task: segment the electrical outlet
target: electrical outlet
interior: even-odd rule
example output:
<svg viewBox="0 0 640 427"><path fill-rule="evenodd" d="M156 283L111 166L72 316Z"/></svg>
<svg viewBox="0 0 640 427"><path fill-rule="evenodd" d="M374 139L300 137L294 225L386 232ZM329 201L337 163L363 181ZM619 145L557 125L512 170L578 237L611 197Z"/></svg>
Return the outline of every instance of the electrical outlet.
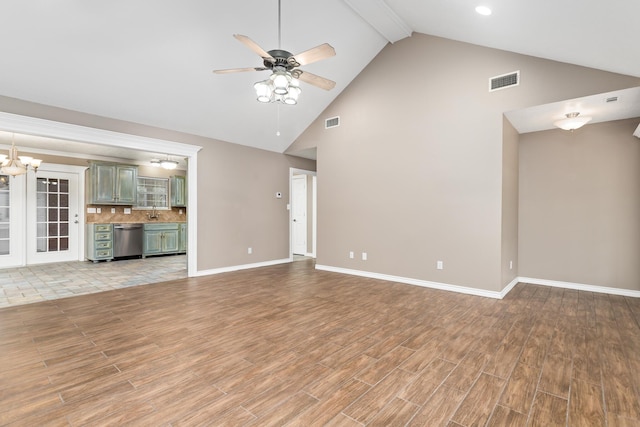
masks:
<svg viewBox="0 0 640 427"><path fill-rule="evenodd" d="M436 268L439 270L442 270L443 268L443 261L439 260L438 259L437 264Z"/></svg>
<svg viewBox="0 0 640 427"><path fill-rule="evenodd" d="M114 214L116 213L116 208L111 208L111 213Z"/></svg>
<svg viewBox="0 0 640 427"><path fill-rule="evenodd" d="M182 215L183 214L183 210L181 209L179 209L179 215Z"/></svg>
<svg viewBox="0 0 640 427"><path fill-rule="evenodd" d="M367 254L366 252L362 252L362 260L365 261L367 260Z"/></svg>
<svg viewBox="0 0 640 427"><path fill-rule="evenodd" d="M252 249L250 246L247 251L248 254L252 254Z"/></svg>
<svg viewBox="0 0 640 427"><path fill-rule="evenodd" d="M354 252L352 251L349 252L349 257L350 259L354 259Z"/></svg>
<svg viewBox="0 0 640 427"><path fill-rule="evenodd" d="M96 213L101 214L101 208L96 208Z"/></svg>
<svg viewBox="0 0 640 427"><path fill-rule="evenodd" d="M513 261L510 261L509 266L510 269L513 269Z"/></svg>

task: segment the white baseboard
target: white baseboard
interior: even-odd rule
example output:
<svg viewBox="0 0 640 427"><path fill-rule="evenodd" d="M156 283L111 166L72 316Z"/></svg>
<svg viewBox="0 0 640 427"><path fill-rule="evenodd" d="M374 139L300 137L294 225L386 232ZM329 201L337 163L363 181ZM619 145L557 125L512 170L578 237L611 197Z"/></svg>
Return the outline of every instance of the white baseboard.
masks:
<svg viewBox="0 0 640 427"><path fill-rule="evenodd" d="M554 287L583 291L616 295L640 298L640 291L598 286L578 283L541 279L525 277L517 277L518 282Z"/></svg>
<svg viewBox="0 0 640 427"><path fill-rule="evenodd" d="M274 260L256 263L241 265L232 266L206 270L196 271L194 277L218 274L222 273L242 270L275 265L287 263L292 262L292 258L286 258L284 259Z"/></svg>
<svg viewBox="0 0 640 427"><path fill-rule="evenodd" d="M497 299L502 299L506 294L517 282L510 284L501 292L489 291L475 288L449 284L402 277L364 271L348 269L316 264L316 269L326 271L352 275L389 281L419 286L436 289L461 293Z"/></svg>
<svg viewBox="0 0 640 427"><path fill-rule="evenodd" d="M370 278L395 282L460 293L498 299L502 299L519 283L525 283L576 290L640 298L640 291L606 287L577 283L525 277L517 277L513 280L499 292L443 283L363 271L316 264L315 268L319 270ZM292 262L293 258L274 260L250 264L231 266L207 270L197 271L194 277L210 275L287 263Z"/></svg>
<svg viewBox="0 0 640 427"><path fill-rule="evenodd" d="M500 299L504 298L513 288L516 285L520 282L519 277L516 277L500 292Z"/></svg>

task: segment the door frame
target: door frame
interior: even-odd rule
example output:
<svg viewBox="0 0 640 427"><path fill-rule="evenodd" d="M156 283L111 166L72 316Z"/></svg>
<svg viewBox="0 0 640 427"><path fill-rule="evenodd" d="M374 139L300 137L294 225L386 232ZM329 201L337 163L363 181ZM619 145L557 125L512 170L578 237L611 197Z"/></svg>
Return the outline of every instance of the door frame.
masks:
<svg viewBox="0 0 640 427"><path fill-rule="evenodd" d="M65 173L77 176L78 189L77 200L78 227L77 234L77 252L74 259L78 261L84 261L85 257L85 235L84 231L85 223L85 171L88 167L80 166L43 163L37 172L42 173L50 172L55 173ZM30 240L35 238L35 230L32 229L36 224L27 220L25 230L26 234L25 245L25 264L28 265L30 256L33 256L30 252L34 243ZM35 189L37 174L30 170L27 174L27 192L30 187ZM26 218L29 219L34 214L30 210L35 209L34 201L27 197L26 204ZM71 226L71 217L69 220ZM52 262L59 262L54 260Z"/></svg>
<svg viewBox="0 0 640 427"><path fill-rule="evenodd" d="M293 196L292 191L292 183L294 175L305 175L313 177L311 190L312 210L311 208L312 222L312 251L310 255L314 258L316 258L317 239L317 172L313 171L295 168L289 168L289 201L287 207L289 214L289 256L290 260L293 260L293 234L292 199ZM309 192L309 188L307 186L307 192ZM307 216L308 218L309 212L308 211Z"/></svg>
<svg viewBox="0 0 640 427"><path fill-rule="evenodd" d="M187 216L188 247L187 254L187 276L192 277L196 276L197 270L197 223L198 209L197 186L197 156L202 146L194 145L167 140L140 136L95 128L54 121L4 112L0 112L0 128L4 131L59 139L84 142L99 145L153 152L163 152L169 155L187 157L187 180L189 199L189 206Z"/></svg>
<svg viewBox="0 0 640 427"><path fill-rule="evenodd" d="M15 177L9 177L11 185L9 195L10 214L9 230L10 246L8 255L0 255L0 257L4 257L0 268L10 268L24 266L26 262L26 222L25 217L26 207L26 203L24 195L26 190L26 178L23 174Z"/></svg>
<svg viewBox="0 0 640 427"><path fill-rule="evenodd" d="M294 174L291 179L292 185L291 198L292 232L292 252L295 254L307 256L309 255L309 239L308 202L309 187L308 182L308 176L303 174ZM304 236L304 247L302 252L296 251L298 239L303 232ZM300 192L293 188L297 185L304 186L304 195L295 196ZM301 221L300 215L296 215L297 208L303 210L304 216L303 221ZM304 225L304 229L302 231L299 225ZM298 200L298 197L303 198L303 200Z"/></svg>

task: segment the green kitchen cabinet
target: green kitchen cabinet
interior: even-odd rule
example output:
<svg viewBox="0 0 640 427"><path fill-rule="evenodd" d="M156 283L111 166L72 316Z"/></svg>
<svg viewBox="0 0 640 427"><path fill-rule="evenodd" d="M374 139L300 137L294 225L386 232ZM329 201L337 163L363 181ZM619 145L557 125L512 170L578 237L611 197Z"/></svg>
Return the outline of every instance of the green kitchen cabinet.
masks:
<svg viewBox="0 0 640 427"><path fill-rule="evenodd" d="M187 224L185 223L180 223L179 226L179 236L178 253L186 253L187 249Z"/></svg>
<svg viewBox="0 0 640 427"><path fill-rule="evenodd" d="M92 162L87 173L88 180L87 187L89 194L88 203L93 204L122 205L134 205L136 201L137 175L138 166L109 163Z"/></svg>
<svg viewBox="0 0 640 427"><path fill-rule="evenodd" d="M171 176L171 207L186 207L187 199L186 176Z"/></svg>
<svg viewBox="0 0 640 427"><path fill-rule="evenodd" d="M92 224L86 224L87 231L86 236L86 248L85 255L87 259L96 262L103 260L110 261L114 258L113 253L113 224Z"/></svg>
<svg viewBox="0 0 640 427"><path fill-rule="evenodd" d="M155 255L178 253L179 243L179 223L158 223L154 224L144 224L143 243L143 257Z"/></svg>

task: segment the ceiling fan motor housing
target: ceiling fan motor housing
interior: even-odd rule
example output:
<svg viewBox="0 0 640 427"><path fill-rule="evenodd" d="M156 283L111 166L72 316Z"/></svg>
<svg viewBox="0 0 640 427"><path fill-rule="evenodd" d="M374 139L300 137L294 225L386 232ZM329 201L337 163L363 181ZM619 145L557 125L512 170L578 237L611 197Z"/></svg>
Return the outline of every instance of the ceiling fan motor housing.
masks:
<svg viewBox="0 0 640 427"><path fill-rule="evenodd" d="M273 69L277 67L283 67L286 71L290 71L294 68L300 65L295 59L291 53L287 51L278 49L274 49L267 52L271 57L271 58L265 58L263 62L266 68ZM276 61L270 61L272 57Z"/></svg>

